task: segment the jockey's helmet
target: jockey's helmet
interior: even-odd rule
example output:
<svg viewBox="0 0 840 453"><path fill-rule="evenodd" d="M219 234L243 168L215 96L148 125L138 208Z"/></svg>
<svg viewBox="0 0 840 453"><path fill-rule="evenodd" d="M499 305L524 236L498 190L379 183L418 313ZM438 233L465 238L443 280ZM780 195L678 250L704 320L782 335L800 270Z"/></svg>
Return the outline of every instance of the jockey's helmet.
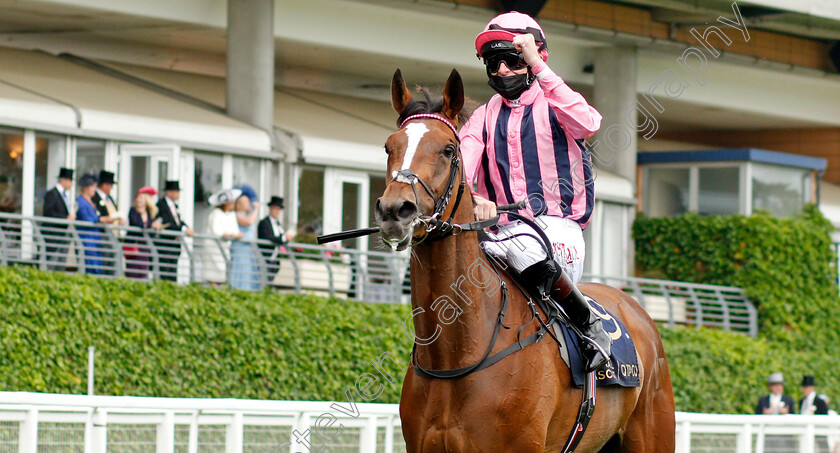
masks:
<svg viewBox="0 0 840 453"><path fill-rule="evenodd" d="M481 58L485 46L495 41L512 41L515 35L528 33L534 36L540 55L544 61L547 60L547 55L545 37L542 29L538 23L529 15L517 12L509 12L498 15L487 24L482 32L476 37L475 46L477 52L477 56Z"/></svg>

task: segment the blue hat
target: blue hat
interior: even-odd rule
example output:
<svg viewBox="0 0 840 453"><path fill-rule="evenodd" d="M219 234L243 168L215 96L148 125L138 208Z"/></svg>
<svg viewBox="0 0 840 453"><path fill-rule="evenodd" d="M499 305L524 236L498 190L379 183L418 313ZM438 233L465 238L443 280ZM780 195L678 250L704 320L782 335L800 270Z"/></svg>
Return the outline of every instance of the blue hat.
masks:
<svg viewBox="0 0 840 453"><path fill-rule="evenodd" d="M252 202L258 201L258 197L255 191L250 185L246 184L240 184L233 187L236 189L240 189L243 195L247 196Z"/></svg>
<svg viewBox="0 0 840 453"><path fill-rule="evenodd" d="M80 178L78 182L79 186L83 188L91 186L96 184L97 180L95 176L88 174L86 174Z"/></svg>

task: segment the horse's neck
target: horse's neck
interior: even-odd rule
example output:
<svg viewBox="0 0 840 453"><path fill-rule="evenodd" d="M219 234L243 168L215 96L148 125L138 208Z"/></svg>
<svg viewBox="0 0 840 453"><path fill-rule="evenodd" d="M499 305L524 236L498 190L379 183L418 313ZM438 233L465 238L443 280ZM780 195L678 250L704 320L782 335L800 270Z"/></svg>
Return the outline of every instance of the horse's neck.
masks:
<svg viewBox="0 0 840 453"><path fill-rule="evenodd" d="M500 294L498 278L484 257L473 231L441 240L420 244L413 249L411 280L415 330L418 341L423 346L418 348L419 357L426 366L441 367L463 366L466 359L479 359L487 346L500 310ZM454 223L467 223L472 221L472 204L468 201L459 211Z"/></svg>

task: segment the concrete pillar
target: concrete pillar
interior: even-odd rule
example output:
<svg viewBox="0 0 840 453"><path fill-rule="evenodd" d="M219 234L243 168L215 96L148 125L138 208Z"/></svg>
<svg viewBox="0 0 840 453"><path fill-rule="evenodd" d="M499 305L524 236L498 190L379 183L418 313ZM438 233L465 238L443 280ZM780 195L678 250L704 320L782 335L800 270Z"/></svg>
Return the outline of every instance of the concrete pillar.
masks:
<svg viewBox="0 0 840 453"><path fill-rule="evenodd" d="M273 0L228 0L226 105L227 113L232 117L270 132L273 128L274 96L274 41L273 28L274 6Z"/></svg>
<svg viewBox="0 0 840 453"><path fill-rule="evenodd" d="M632 182L635 188L636 179L637 135L636 128L638 113L635 107L637 98L636 91L636 49L632 47L605 47L596 49L594 64L594 97L593 104L603 117L600 129L590 143L596 144L593 148L593 159L596 167L616 174Z"/></svg>

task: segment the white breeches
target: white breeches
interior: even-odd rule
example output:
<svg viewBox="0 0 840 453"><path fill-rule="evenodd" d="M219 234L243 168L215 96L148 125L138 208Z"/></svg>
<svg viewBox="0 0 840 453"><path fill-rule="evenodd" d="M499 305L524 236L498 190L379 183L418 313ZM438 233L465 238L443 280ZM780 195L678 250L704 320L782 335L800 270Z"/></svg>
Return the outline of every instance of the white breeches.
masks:
<svg viewBox="0 0 840 453"><path fill-rule="evenodd" d="M482 246L489 254L506 262L518 272L546 258L545 250L539 241L532 236L539 236L531 227L518 220L499 227L499 231L495 234L489 233L490 238L502 242L483 241ZM542 227L552 244L555 260L574 283L578 283L581 279L583 272L585 253L585 246L582 230L577 222L568 219L550 216L540 216L534 221ZM515 236L520 234L530 234L530 236Z"/></svg>

